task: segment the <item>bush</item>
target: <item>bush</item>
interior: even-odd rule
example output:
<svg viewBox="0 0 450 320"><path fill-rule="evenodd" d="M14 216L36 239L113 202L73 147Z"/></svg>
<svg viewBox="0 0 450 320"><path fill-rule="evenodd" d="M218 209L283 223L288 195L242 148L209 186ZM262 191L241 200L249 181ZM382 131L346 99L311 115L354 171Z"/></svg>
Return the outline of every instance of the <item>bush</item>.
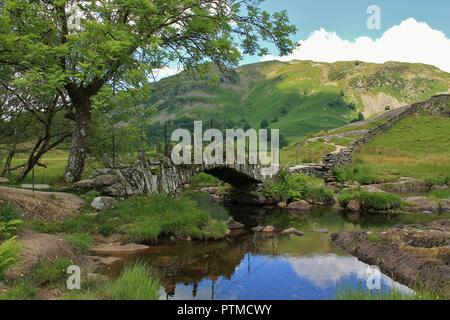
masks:
<svg viewBox="0 0 450 320"><path fill-rule="evenodd" d="M14 237L5 241L1 244L0 245L0 279L5 271L5 270L16 263L18 259L18 255L20 251L20 246Z"/></svg>
<svg viewBox="0 0 450 320"><path fill-rule="evenodd" d="M269 182L264 185L264 194L273 199L287 201L297 201L303 199L308 199L313 201L328 202L333 198L333 192L325 187L323 180L318 178L309 176L304 174L283 174L280 182Z"/></svg>
<svg viewBox="0 0 450 320"><path fill-rule="evenodd" d="M109 283L102 289L100 289L104 292L99 294L115 300L157 300L159 297L159 293L161 286L160 280L157 277L153 276L151 268L144 264L137 263L126 268L120 276L115 280Z"/></svg>
<svg viewBox="0 0 450 320"><path fill-rule="evenodd" d="M402 205L402 200L399 196L383 192L368 192L358 188L359 189L353 189L345 190L339 194L338 199L340 204L345 208L350 201L354 200L358 200L361 204L361 209L369 211L385 211L397 209Z"/></svg>

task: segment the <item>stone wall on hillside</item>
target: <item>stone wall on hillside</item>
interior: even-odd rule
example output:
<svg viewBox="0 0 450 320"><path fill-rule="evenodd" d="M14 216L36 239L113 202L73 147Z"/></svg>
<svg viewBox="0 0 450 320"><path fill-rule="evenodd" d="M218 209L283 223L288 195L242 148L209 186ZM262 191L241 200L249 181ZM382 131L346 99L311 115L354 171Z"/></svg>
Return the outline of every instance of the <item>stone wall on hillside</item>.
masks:
<svg viewBox="0 0 450 320"><path fill-rule="evenodd" d="M363 145L382 133L387 131L405 117L416 113L423 112L434 115L450 116L450 95L440 95L432 97L428 100L410 105L411 106L404 107L398 112L381 124L369 130L367 130L363 137L353 142L346 148L337 153L325 154L322 160L324 171L330 173L336 168L337 168L349 165L353 162L353 158L357 150ZM326 177L330 177L329 173Z"/></svg>

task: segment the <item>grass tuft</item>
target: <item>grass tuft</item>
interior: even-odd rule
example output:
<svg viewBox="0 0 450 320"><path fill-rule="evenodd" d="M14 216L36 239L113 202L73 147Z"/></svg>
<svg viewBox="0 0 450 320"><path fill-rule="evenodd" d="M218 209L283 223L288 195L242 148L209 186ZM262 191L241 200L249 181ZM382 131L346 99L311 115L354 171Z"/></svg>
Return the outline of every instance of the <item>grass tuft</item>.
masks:
<svg viewBox="0 0 450 320"><path fill-rule="evenodd" d="M398 209L402 205L402 200L399 196L383 192L368 192L358 188L356 189L348 189L341 192L338 197L339 202L341 206L346 207L348 203L352 200L358 200L361 204L361 209L369 211L386 211Z"/></svg>

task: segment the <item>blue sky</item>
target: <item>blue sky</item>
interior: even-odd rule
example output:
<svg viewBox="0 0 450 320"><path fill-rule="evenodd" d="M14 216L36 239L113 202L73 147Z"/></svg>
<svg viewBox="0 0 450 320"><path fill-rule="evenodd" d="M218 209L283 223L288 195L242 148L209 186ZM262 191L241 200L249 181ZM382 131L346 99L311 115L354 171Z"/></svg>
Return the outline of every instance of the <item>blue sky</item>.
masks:
<svg viewBox="0 0 450 320"><path fill-rule="evenodd" d="M381 37L385 31L391 27L400 23L410 17L414 18L418 21L425 22L433 29L442 31L450 38L450 1L445 0L343 0L266 0L262 7L270 12L287 10L291 21L298 28L298 32L292 39L296 41L307 38L312 32L323 28L337 33L342 39L351 40L361 36L367 36L373 39ZM378 5L381 10L381 30L369 30L366 25L368 16L366 12L369 5ZM259 61L259 57L246 57L243 63ZM270 45L272 54L278 54Z"/></svg>
<svg viewBox="0 0 450 320"><path fill-rule="evenodd" d="M270 51L270 55L264 57L252 56L244 56L241 64L245 64L271 60L289 61L294 60L311 60L321 62L350 61L355 60L377 63L383 63L389 61L396 61L412 63L422 63L432 65L446 72L450 72L450 18L450 0L444 0L329 0L267 0L262 4L263 8L272 13L276 11L287 10L291 22L297 26L299 32L292 36L293 40L302 45L287 57L279 57L276 48L272 45L266 44ZM380 7L381 19L381 28L377 30L370 30L367 26L368 17L367 8L372 5ZM158 78L173 75L181 70L173 67L162 68L158 74Z"/></svg>

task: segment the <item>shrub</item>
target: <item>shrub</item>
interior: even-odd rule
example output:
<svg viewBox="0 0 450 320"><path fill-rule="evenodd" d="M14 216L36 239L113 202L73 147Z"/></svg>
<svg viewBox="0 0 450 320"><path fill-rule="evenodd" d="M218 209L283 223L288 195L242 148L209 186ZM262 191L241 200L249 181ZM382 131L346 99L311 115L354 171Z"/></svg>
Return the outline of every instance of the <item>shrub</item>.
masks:
<svg viewBox="0 0 450 320"><path fill-rule="evenodd" d="M383 192L368 192L359 188L357 189L353 189L345 190L339 194L338 199L340 204L344 207L352 200L358 200L361 204L361 209L369 211L385 211L397 209L401 206L402 200L399 196Z"/></svg>
<svg viewBox="0 0 450 320"><path fill-rule="evenodd" d="M161 282L156 276L152 275L152 269L145 264L137 263L126 268L120 276L115 280L110 282L101 289L102 293L99 294L115 300L155 300L159 298L159 293L161 286Z"/></svg>
<svg viewBox="0 0 450 320"><path fill-rule="evenodd" d="M0 278L2 277L5 270L9 267L15 264L18 260L18 255L20 251L20 246L14 237L5 241L1 244L0 245Z"/></svg>
<svg viewBox="0 0 450 320"><path fill-rule="evenodd" d="M273 199L287 201L297 201L303 199L309 199L315 201L327 202L332 199L333 195L332 191L326 188L325 188L323 180L318 178L309 176L304 174L283 174L280 182L269 182L264 185L264 194Z"/></svg>

